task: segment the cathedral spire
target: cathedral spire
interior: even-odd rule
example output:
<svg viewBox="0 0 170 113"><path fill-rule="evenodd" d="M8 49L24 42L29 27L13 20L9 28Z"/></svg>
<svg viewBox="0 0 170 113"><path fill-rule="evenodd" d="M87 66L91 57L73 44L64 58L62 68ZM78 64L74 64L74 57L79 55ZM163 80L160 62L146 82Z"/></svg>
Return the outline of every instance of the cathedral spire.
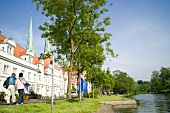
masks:
<svg viewBox="0 0 170 113"><path fill-rule="evenodd" d="M51 53L51 44L50 44L48 39L45 40L45 46L44 51L45 55L47 53Z"/></svg>
<svg viewBox="0 0 170 113"><path fill-rule="evenodd" d="M32 18L31 16L30 22L30 26L28 36L26 48L26 50L30 50L34 51L33 46L33 37L32 24Z"/></svg>

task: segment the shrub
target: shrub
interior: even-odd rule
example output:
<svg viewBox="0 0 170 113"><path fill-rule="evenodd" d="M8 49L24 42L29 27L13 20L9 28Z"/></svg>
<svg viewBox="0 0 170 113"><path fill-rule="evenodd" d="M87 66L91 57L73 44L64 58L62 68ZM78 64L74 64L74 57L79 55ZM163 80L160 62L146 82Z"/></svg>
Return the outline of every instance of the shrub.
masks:
<svg viewBox="0 0 170 113"><path fill-rule="evenodd" d="M76 91L76 89L73 85L72 87L72 91Z"/></svg>
<svg viewBox="0 0 170 113"><path fill-rule="evenodd" d="M90 98L93 98L93 92L89 93L83 93L83 97L89 98L90 95ZM99 95L100 93L98 89L94 89L94 98L99 98Z"/></svg>

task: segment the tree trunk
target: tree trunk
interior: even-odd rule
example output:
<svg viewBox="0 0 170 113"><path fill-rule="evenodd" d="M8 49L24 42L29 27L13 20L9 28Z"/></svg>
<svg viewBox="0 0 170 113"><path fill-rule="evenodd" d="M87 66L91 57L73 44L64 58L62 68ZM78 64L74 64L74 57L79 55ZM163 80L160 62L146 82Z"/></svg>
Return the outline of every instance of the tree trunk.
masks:
<svg viewBox="0 0 170 113"><path fill-rule="evenodd" d="M70 65L68 79L68 83L67 94L67 98L70 99L71 99L71 84L72 86L71 82L72 72L74 57L74 45L72 37L72 32L69 33L70 37L71 49L71 56Z"/></svg>
<svg viewBox="0 0 170 113"><path fill-rule="evenodd" d="M68 81L67 94L67 98L70 99L71 99L71 80L72 72L73 71L69 70L68 77ZM71 67L70 66L70 68L71 68Z"/></svg>

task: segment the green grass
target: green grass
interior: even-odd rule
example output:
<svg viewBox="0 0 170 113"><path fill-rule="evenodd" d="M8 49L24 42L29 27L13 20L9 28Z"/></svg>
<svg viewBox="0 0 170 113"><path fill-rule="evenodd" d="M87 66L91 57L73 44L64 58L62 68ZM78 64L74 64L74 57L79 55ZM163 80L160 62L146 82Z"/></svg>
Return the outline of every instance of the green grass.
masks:
<svg viewBox="0 0 170 113"><path fill-rule="evenodd" d="M79 101L79 98L67 100L68 99L62 100L55 100L54 103L54 113L92 113L98 110L98 109L101 105L98 103L101 101L105 101L122 100L128 100L131 98L125 98L120 95L116 96L117 95L110 95L112 96L104 95L106 96L101 96L99 99L85 98L84 97L82 101ZM44 103L32 103L21 105L15 106L17 105L7 106L3 106L5 105L0 106L0 113L50 113L51 111L51 101Z"/></svg>

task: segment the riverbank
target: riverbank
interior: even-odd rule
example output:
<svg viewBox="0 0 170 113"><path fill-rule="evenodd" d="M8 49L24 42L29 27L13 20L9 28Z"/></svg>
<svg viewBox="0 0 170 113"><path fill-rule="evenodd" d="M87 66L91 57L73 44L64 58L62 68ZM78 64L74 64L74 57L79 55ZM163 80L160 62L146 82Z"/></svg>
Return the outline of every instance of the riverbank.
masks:
<svg viewBox="0 0 170 113"><path fill-rule="evenodd" d="M100 101L99 103L103 105L98 109L99 110L94 113L115 113L114 109L115 111L115 109L124 108L129 108L136 107L138 103L138 101L134 100L116 100L112 101Z"/></svg>
<svg viewBox="0 0 170 113"><path fill-rule="evenodd" d="M109 101L126 100L133 100L130 98L126 98L120 95L113 95L109 96L107 95L103 95L105 96L100 96L99 99L87 98L83 98L82 102L81 100L80 102L79 98L78 98L67 100L68 99L60 100L55 100L54 103L54 113L82 113L80 112L87 113L92 113L97 112L100 108L100 107L102 108L102 104L99 103L102 101ZM48 100L44 102L41 99L40 103L37 99L37 101L34 100L34 102L30 102L26 104L17 106L13 105L11 106L9 105L4 107L3 105L1 106L0 107L0 112L9 113L11 113L11 110L14 113L23 113L23 111L29 113L39 112L40 113L47 113L51 112L51 100ZM109 108L107 107L104 108L106 110L105 108ZM111 113L110 111L109 113Z"/></svg>

